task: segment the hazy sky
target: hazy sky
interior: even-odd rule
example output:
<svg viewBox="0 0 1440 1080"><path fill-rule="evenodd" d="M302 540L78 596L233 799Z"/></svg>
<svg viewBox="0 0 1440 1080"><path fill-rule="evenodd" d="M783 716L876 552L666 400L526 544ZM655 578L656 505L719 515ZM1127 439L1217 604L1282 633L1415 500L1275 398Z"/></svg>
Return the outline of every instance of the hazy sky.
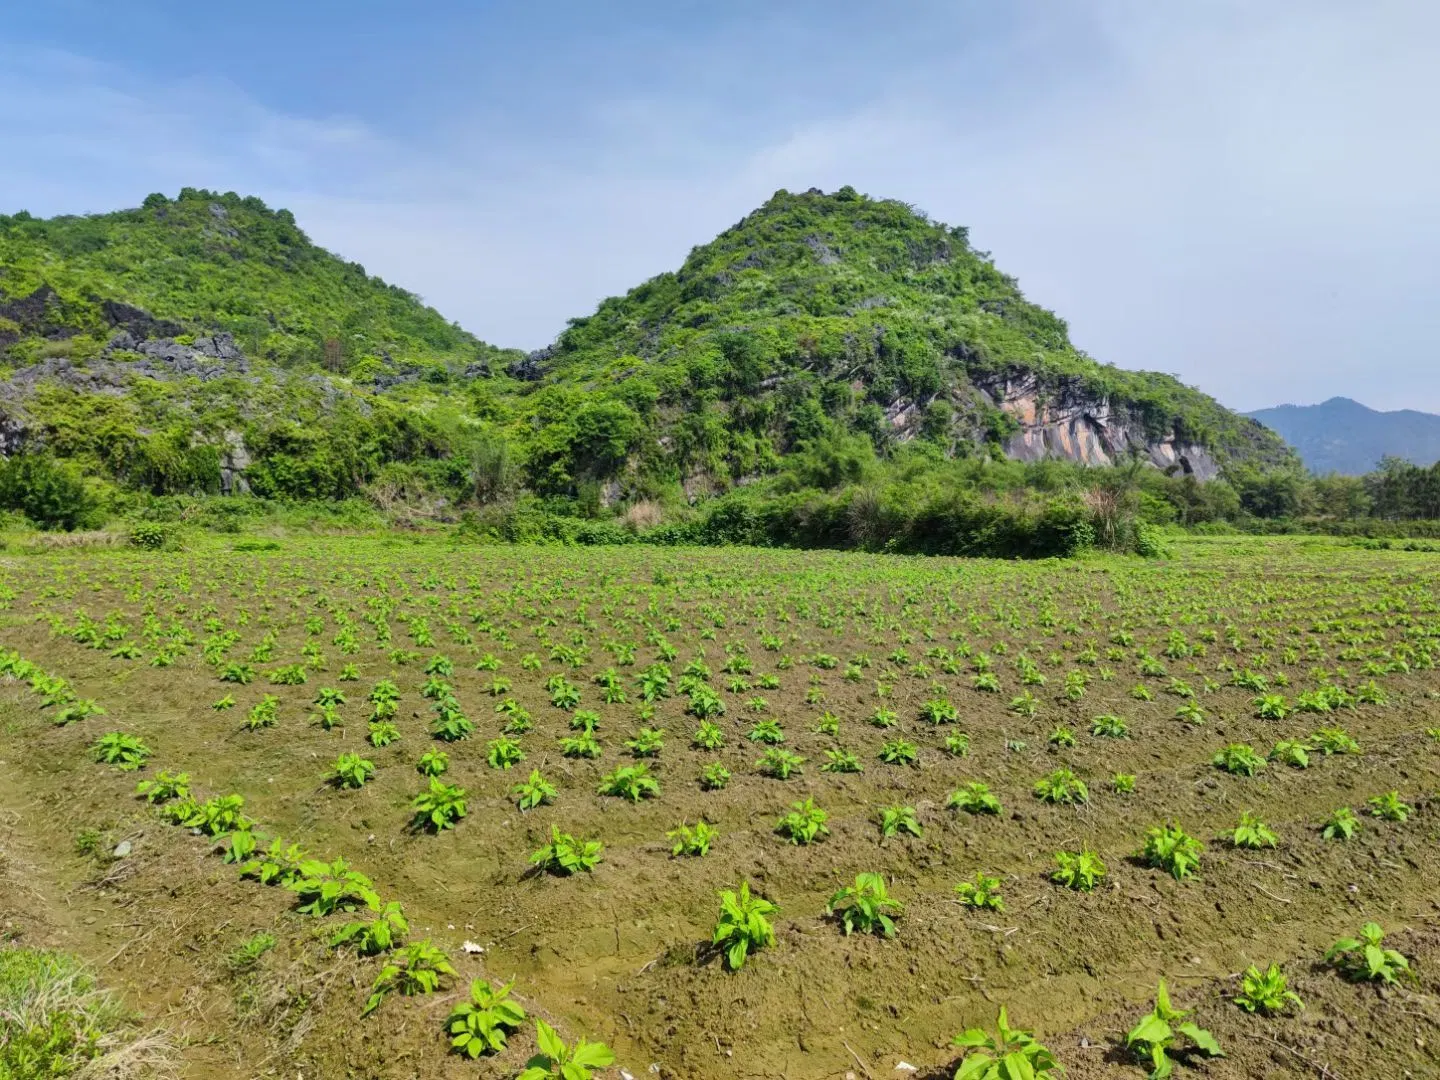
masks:
<svg viewBox="0 0 1440 1080"><path fill-rule="evenodd" d="M12 7L0 25L0 208L48 215L137 205L146 193L190 186L239 191L294 210L311 238L421 296L485 340L536 348L601 299L668 268L779 189L854 187L912 203L947 223L962 225L1033 298L1069 320L1074 341L1102 361L1172 372L1239 409L1349 395L1379 408L1440 406L1440 0L895 0L891 3L640 0L528 2L250 0L241 6L146 0L49 0Z"/></svg>

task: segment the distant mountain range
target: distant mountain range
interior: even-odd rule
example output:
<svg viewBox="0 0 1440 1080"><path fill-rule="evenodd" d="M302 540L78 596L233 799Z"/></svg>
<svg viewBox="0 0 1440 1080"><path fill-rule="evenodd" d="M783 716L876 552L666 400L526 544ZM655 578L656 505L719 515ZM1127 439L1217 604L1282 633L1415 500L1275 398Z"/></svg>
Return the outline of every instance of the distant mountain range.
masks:
<svg viewBox="0 0 1440 1080"><path fill-rule="evenodd" d="M1413 410L1379 412L1345 397L1334 397L1318 405L1300 406L1287 404L1246 414L1279 434L1298 451L1306 466L1316 473L1362 474L1373 470L1384 455L1396 456L1426 467L1440 460L1440 416Z"/></svg>

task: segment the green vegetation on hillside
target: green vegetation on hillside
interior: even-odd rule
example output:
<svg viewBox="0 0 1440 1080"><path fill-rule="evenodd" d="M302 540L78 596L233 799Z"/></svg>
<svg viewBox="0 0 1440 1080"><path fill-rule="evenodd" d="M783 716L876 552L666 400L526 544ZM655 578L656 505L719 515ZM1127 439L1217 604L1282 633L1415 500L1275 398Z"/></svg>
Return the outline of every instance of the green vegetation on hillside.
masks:
<svg viewBox="0 0 1440 1080"><path fill-rule="evenodd" d="M787 544L948 553L1063 554L1082 546L1143 547L1141 524L1231 521L1314 512L1315 499L1293 456L1273 434L1168 376L1108 368L1071 346L1062 320L1031 303L959 229L938 225L909 205L840 192L780 193L713 242L694 249L683 265L572 321L552 347L530 355L485 345L403 291L310 244L289 213L240 196L185 189L176 200L152 194L139 209L42 221L17 213L0 223L0 450L13 458L0 472L0 503L48 526L75 528L118 514L230 521L278 502L362 499L392 520L460 520L476 535L525 539ZM1080 428L1102 415L1113 469L1056 460L1013 462L1019 411L1033 407L1074 416ZM1225 478L1203 484L1186 463L1163 471L1145 465L1153 447L1207 457ZM194 505L185 501L223 493L255 496Z"/></svg>

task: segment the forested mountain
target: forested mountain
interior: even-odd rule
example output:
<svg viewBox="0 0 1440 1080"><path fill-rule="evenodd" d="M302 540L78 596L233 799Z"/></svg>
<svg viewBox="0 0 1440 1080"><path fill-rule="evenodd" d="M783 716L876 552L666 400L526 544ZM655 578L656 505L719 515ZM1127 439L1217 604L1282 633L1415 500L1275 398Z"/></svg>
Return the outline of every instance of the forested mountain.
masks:
<svg viewBox="0 0 1440 1080"><path fill-rule="evenodd" d="M187 189L174 199L152 194L138 210L40 221L22 213L0 219L0 453L36 450L80 465L107 499L242 490L269 497L337 499L359 494L424 514L507 502L530 491L553 512L597 516L637 505L684 507L739 488L773 493L906 490L877 515L909 520L918 501L976 491L1077 492L1087 484L1079 471L1044 471L1043 462L1140 467L1192 486L1161 491L1189 512L1209 498L1223 514L1236 495L1198 496L1224 470L1254 476L1295 465L1293 455L1271 431L1167 376L1100 365L1070 344L1064 322L1026 297L967 237L902 203L840 192L781 193L712 242L694 249L677 272L663 274L571 321L551 347L527 355L485 344L400 289L311 244L289 213L237 195ZM830 509L850 513L847 494Z"/></svg>
<svg viewBox="0 0 1440 1080"><path fill-rule="evenodd" d="M1247 414L1279 434L1296 449L1307 467L1319 474L1334 472L1358 476L1376 468L1384 457L1396 457L1424 467L1440 461L1440 416L1413 410L1380 412L1345 397L1336 397L1314 406L1281 405Z"/></svg>

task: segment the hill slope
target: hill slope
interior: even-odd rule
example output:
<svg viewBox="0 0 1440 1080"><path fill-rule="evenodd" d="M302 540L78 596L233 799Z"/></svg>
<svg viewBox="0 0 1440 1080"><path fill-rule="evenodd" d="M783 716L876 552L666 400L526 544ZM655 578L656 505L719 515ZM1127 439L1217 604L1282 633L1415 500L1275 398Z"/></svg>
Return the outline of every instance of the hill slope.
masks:
<svg viewBox="0 0 1440 1080"><path fill-rule="evenodd" d="M1293 455L1273 433L1168 376L1124 371L1098 363L1070 345L1064 321L1031 303L958 229L939 225L902 203L840 192L781 193L711 243L695 248L683 265L572 321L553 346L529 355L484 344L405 292L312 245L288 215L251 198L186 189L175 200L152 195L139 210L40 221L19 213L0 222L0 454L39 444L118 488L156 494L248 490L266 496L337 498L364 492L377 500L446 505L504 500L522 489L589 511L643 499L697 499L772 475L783 487L833 488L871 476L876 452L903 475L911 460L931 470L932 491L970 482L932 471L949 459L1062 459L1097 466L1136 457L1177 475L1208 481L1226 466L1288 465ZM1011 472L1008 485L1026 487L1027 475Z"/></svg>
<svg viewBox="0 0 1440 1080"><path fill-rule="evenodd" d="M1071 345L1064 321L1026 300L1015 282L970 246L964 228L946 228L899 201L869 199L845 188L833 194L782 192L711 243L693 249L681 268L603 302L592 316L574 320L552 348L536 356L528 374L547 383L582 385L689 411L677 426L676 453L685 468L738 477L762 467L766 447L783 450L807 438L825 417L870 436L878 446L922 436L960 455L991 442L1022 461L1051 456L1094 464L1111 464L1135 448L1156 464L1210 479L1227 460L1287 464L1291 454L1273 434L1169 376L1120 370L1094 361Z"/></svg>
<svg viewBox="0 0 1440 1080"><path fill-rule="evenodd" d="M1363 474L1375 468L1383 457L1394 456L1426 467L1440 460L1440 416L1412 410L1378 412L1348 398L1336 397L1315 406L1283 405L1246 414L1279 434L1298 451L1306 466L1316 473Z"/></svg>

